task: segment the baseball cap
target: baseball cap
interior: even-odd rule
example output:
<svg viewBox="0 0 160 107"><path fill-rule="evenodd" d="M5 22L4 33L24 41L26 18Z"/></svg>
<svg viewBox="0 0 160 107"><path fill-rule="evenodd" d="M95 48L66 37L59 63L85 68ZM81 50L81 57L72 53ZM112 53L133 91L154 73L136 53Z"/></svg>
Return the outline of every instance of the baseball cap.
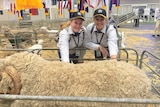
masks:
<svg viewBox="0 0 160 107"><path fill-rule="evenodd" d="M106 12L107 11L101 8L97 9L94 11L93 17L100 16L104 17L102 18L107 18Z"/></svg>
<svg viewBox="0 0 160 107"><path fill-rule="evenodd" d="M83 15L81 14L83 13L77 12L72 12L70 18L70 20L74 19L78 19L79 18L83 20L84 21L85 20Z"/></svg>

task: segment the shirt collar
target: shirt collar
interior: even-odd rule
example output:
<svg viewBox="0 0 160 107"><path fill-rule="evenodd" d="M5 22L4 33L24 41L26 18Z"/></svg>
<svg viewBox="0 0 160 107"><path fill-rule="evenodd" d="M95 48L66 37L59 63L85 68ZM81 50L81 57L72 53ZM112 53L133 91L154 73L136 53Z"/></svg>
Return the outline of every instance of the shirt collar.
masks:
<svg viewBox="0 0 160 107"><path fill-rule="evenodd" d="M106 31L106 24L103 29L100 31L103 33L107 32ZM96 28L96 26L94 26L94 30L92 31L97 32L98 30Z"/></svg>

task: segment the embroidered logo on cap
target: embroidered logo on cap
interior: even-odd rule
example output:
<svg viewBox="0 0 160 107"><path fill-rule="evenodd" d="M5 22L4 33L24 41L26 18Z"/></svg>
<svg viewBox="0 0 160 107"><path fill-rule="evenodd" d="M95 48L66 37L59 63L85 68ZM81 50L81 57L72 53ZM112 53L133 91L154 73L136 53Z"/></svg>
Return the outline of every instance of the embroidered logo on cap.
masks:
<svg viewBox="0 0 160 107"><path fill-rule="evenodd" d="M98 9L98 13L102 13L102 12L101 8L99 11Z"/></svg>
<svg viewBox="0 0 160 107"><path fill-rule="evenodd" d="M76 14L81 15L81 13L79 12Z"/></svg>

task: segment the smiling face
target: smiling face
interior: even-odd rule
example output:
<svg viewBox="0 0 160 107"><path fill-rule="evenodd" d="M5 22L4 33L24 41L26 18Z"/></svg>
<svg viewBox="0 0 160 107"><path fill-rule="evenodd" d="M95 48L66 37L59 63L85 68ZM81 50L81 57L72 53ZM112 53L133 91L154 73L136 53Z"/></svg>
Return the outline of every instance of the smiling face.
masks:
<svg viewBox="0 0 160 107"><path fill-rule="evenodd" d="M95 17L94 18L94 22L96 26L97 30L102 30L104 26L105 26L107 21L105 20L107 19L101 16L97 16Z"/></svg>
<svg viewBox="0 0 160 107"><path fill-rule="evenodd" d="M74 32L79 32L82 27L83 21L81 18L79 18L71 20L71 23L70 24L73 31Z"/></svg>

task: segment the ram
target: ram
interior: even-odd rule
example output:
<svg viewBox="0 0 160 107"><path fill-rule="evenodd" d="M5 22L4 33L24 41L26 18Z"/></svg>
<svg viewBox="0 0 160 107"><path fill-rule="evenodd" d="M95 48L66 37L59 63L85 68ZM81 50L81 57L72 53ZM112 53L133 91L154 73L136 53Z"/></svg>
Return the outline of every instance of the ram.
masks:
<svg viewBox="0 0 160 107"><path fill-rule="evenodd" d="M125 62L108 60L104 61L93 61L87 62L80 64L74 64L66 63L58 61L49 61L44 59L38 55L26 52L20 52L22 53L17 53L0 60L0 93L7 94L33 95L52 96L75 96L94 97L129 98L151 98L152 94L151 93L151 84L150 79L148 79L144 72L139 69L139 68ZM41 101L33 101L29 100L25 101L21 100L9 101L8 102L1 100L0 104L11 107L89 107L87 106L94 107L111 107L108 103L93 103L75 102ZM118 107L121 105L119 103L118 105L112 106L112 107ZM135 107L135 105L129 105L126 107ZM143 107L143 105L138 106Z"/></svg>

